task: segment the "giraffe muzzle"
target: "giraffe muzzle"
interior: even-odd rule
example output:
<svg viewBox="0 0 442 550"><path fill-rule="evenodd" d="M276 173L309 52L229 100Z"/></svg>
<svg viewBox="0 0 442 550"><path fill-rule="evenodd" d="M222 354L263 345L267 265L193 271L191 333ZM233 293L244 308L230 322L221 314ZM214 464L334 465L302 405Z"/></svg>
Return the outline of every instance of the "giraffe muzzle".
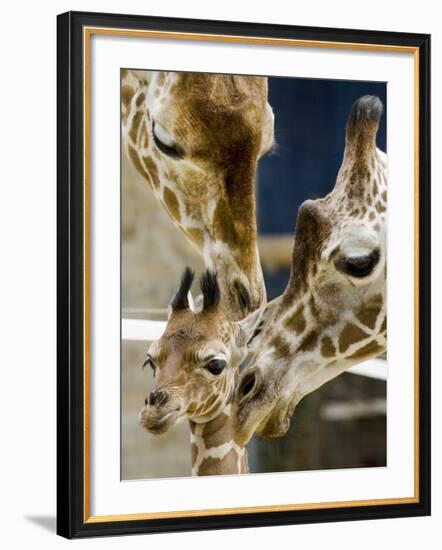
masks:
<svg viewBox="0 0 442 550"><path fill-rule="evenodd" d="M148 432L155 434L162 434L169 430L177 421L181 415L181 410L179 409L172 410L160 415L156 414L152 414L152 411L145 407L139 412L139 422Z"/></svg>
<svg viewBox="0 0 442 550"><path fill-rule="evenodd" d="M156 434L164 433L174 425L182 415L182 406L180 401L172 397L167 390L157 390L151 392L145 400L144 405L139 414L139 421L140 425L150 432Z"/></svg>
<svg viewBox="0 0 442 550"><path fill-rule="evenodd" d="M280 401L279 399L282 392L280 382L274 378L266 376L262 369L255 365L247 368L243 371L237 390L236 397L238 409L237 415L239 432L244 439L244 443L248 442L253 434L256 433L262 437L279 437L287 431L287 420L288 416L282 409L275 412L279 407ZM277 414L279 420L276 424L272 421ZM284 422L280 422L281 416L284 416Z"/></svg>
<svg viewBox="0 0 442 550"><path fill-rule="evenodd" d="M280 399L271 411L261 422L257 427L256 432L259 437L268 439L281 438L289 431L292 416L300 398L296 395L293 399L286 400Z"/></svg>

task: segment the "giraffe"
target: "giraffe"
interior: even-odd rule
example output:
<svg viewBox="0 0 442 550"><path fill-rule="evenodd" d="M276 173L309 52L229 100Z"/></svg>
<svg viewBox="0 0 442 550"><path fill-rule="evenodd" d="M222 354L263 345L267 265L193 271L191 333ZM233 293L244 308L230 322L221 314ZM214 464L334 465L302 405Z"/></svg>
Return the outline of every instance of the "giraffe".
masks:
<svg viewBox="0 0 442 550"><path fill-rule="evenodd" d="M137 170L150 184L157 198L173 220L202 255L206 268L217 272L222 292L221 307L230 319L240 320L266 302L265 288L258 254L254 186L258 159L272 147L274 136L274 116L267 99L267 78L261 77L189 73L123 70L122 75L122 143L128 157Z"/></svg>
<svg viewBox="0 0 442 550"><path fill-rule="evenodd" d="M298 210L290 278L284 293L264 307L259 336L250 342L251 360L242 372L237 391L238 410L237 417L238 429L246 442L254 432L265 437L280 437L286 433L295 407L303 397L358 362L382 354L386 349L386 217L387 193L387 157L376 145L376 137L383 106L376 96L363 96L353 104L347 123L343 160L333 190L324 198L304 202Z"/></svg>
<svg viewBox="0 0 442 550"><path fill-rule="evenodd" d="M165 331L160 339L150 345L143 365L153 368L156 383L155 388L145 400L145 404L139 415L139 423L153 434L163 434L181 419L187 418L190 426L191 438L192 475L203 476L225 474L243 474L248 472L247 452L236 431L236 406L234 399L238 367L247 355L247 344L260 318L260 309L248 316L246 321L226 321L220 305L220 290L217 277L213 272L207 271L201 276L201 288L203 295L203 309L195 313L190 307L188 295L194 276L192 271L187 268L182 278L181 283L171 303L169 317Z"/></svg>

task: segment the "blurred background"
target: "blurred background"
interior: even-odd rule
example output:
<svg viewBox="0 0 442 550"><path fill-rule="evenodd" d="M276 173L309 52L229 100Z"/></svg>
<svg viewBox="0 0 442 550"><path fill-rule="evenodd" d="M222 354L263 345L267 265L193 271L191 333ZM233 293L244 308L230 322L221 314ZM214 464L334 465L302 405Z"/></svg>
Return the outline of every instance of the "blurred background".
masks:
<svg viewBox="0 0 442 550"><path fill-rule="evenodd" d="M275 148L259 161L257 184L259 246L269 301L281 294L288 280L292 244L297 209L304 200L324 196L333 188L343 155L345 123L352 104L360 95L371 94L379 96L385 109L378 135L378 147L386 151L386 83L284 78L270 77L269 82L269 101L275 113ZM348 373L344 373L303 399L297 408L287 436L276 440L265 440L254 437L248 447L251 473L358 467L381 467L386 465L386 381ZM145 319L165 321L165 310L185 266L190 265L199 273L204 268L201 259L157 202L149 186L122 155L122 319L127 320ZM142 372L141 365L149 342L125 338L123 329L121 372L121 478L125 480L161 477L189 476L191 472L189 427L185 421L162 436L151 435L138 425L137 416L146 396L154 385L150 368Z"/></svg>

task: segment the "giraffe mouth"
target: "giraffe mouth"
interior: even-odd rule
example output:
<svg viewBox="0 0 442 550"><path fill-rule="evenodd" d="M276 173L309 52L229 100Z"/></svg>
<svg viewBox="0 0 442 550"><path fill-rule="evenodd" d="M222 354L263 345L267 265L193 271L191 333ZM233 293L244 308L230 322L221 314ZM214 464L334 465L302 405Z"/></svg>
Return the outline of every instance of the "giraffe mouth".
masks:
<svg viewBox="0 0 442 550"><path fill-rule="evenodd" d="M256 430L257 436L270 439L283 437L287 432L290 426L291 416L291 412L289 412L289 407L285 408L281 411L274 407L263 419L259 424Z"/></svg>
<svg viewBox="0 0 442 550"><path fill-rule="evenodd" d="M275 385L269 384L265 384L262 375L258 369L254 369L244 373L237 389L236 398L238 409L238 430L245 443L249 441L255 431L259 435L262 426L264 428L271 419L274 413L274 409L277 403L277 395L275 392Z"/></svg>
<svg viewBox="0 0 442 550"><path fill-rule="evenodd" d="M290 427L292 417L295 409L302 397L299 393L295 392L289 399L284 399L278 400L265 417L260 422L256 430L257 435L263 438L279 438L285 436Z"/></svg>
<svg viewBox="0 0 442 550"><path fill-rule="evenodd" d="M178 421L181 416L181 407L159 415L157 411L152 412L151 407L144 407L139 414L139 424L152 434L161 434L167 431Z"/></svg>

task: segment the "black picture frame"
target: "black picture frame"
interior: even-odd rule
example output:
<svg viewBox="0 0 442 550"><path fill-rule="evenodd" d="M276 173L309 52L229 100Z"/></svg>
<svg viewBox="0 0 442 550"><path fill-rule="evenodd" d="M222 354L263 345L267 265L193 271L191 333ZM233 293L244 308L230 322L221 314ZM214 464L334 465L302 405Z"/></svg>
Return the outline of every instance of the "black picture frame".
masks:
<svg viewBox="0 0 442 550"><path fill-rule="evenodd" d="M401 33L201 20L75 12L58 15L57 28L57 140L57 213L57 300L58 304L57 353L58 370L57 375L57 534L69 538L209 529L235 528L430 515L430 36L426 34ZM85 27L100 27L237 36L332 42L348 44L391 45L415 48L419 61L419 103L418 107L419 123L419 224L418 228L419 258L419 345L418 414L419 498L413 503L335 507L310 510L267 511L237 514L233 513L193 517L179 517L91 522L85 515L84 404L86 398L84 372L84 245L84 228L85 218L83 189L84 165L84 108L83 55Z"/></svg>

